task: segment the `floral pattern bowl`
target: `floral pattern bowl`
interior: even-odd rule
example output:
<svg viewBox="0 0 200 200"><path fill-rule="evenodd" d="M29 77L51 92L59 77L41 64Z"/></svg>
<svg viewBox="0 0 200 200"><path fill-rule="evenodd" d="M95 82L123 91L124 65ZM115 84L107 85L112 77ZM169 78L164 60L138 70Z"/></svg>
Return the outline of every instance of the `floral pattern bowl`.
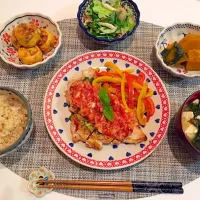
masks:
<svg viewBox="0 0 200 200"><path fill-rule="evenodd" d="M184 69L181 65L178 67L167 66L164 62L162 56L161 57L161 52L166 48L168 44L172 43L175 41L179 41L188 34L191 33L196 34L200 34L200 25L189 23L183 22L185 23L177 23L167 27L160 33L156 42L156 47L155 45L156 50L156 54L159 61L164 69L173 75L179 77L183 78L188 77L200 77L200 71L188 71Z"/></svg>
<svg viewBox="0 0 200 200"><path fill-rule="evenodd" d="M8 21L1 27L0 32L0 55L3 60L7 63L12 65L15 67L22 69L32 68L36 68L45 63L51 58L55 56L58 50L61 45L61 37L62 35L60 30L58 24L48 17L38 13L24 13L14 17ZM14 28L21 23L32 23L36 25L37 27L41 27L45 28L53 34L55 38L55 42L54 47L51 51L45 54L43 54L43 61L30 65L26 65L21 63L18 57L18 55L17 51L12 44L11 39L11 35Z"/></svg>

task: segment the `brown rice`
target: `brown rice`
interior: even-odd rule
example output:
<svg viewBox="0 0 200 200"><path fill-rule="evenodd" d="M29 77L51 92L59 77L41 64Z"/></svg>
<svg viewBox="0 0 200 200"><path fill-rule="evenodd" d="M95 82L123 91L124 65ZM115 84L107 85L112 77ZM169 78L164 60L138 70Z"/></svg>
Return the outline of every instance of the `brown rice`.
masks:
<svg viewBox="0 0 200 200"><path fill-rule="evenodd" d="M15 143L22 134L27 122L27 111L22 101L13 95L7 94L0 94L0 151L4 150L10 146Z"/></svg>

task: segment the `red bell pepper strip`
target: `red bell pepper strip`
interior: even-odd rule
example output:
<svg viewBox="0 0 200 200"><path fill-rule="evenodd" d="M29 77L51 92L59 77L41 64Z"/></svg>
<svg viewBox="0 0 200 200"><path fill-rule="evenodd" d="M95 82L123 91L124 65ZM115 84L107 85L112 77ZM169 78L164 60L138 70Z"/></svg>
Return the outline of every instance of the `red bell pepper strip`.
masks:
<svg viewBox="0 0 200 200"><path fill-rule="evenodd" d="M141 85L143 85L143 82L140 77L132 74L130 74L126 72L125 72L127 77L128 75L129 77L132 81L137 83Z"/></svg>
<svg viewBox="0 0 200 200"><path fill-rule="evenodd" d="M133 87L132 80L129 75L131 74L126 73L126 77L128 88L128 104L129 108L133 109L134 107L134 88Z"/></svg>
<svg viewBox="0 0 200 200"><path fill-rule="evenodd" d="M143 83L145 80L145 74L142 72L141 71L138 75L140 78Z"/></svg>
<svg viewBox="0 0 200 200"><path fill-rule="evenodd" d="M148 121L150 117L154 115L155 111L155 106L153 100L149 97L145 98L143 100L147 114L147 121Z"/></svg>

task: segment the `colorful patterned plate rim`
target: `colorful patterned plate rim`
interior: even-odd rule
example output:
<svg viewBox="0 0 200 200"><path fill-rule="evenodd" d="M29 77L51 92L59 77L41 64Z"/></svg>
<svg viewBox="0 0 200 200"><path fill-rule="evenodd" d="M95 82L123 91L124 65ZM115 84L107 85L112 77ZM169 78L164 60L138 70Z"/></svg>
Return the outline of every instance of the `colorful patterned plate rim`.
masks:
<svg viewBox="0 0 200 200"><path fill-rule="evenodd" d="M61 67L51 80L46 92L44 102L44 118L46 126L50 136L55 144L62 152L73 160L85 166L97 169L104 169L106 170L124 168L135 164L147 158L158 146L162 140L167 130L170 118L170 106L168 94L161 80L154 70L144 62L133 56L122 52L112 51L105 50L107 51L96 51L87 53L79 56L71 60ZM91 67L103 67L103 63L107 61L112 61L122 68L135 67L135 73L144 72L149 85L154 91L152 98L155 104L155 113L148 123L143 129L147 137L147 141L137 145L129 144L120 144L119 146L113 145L105 145L101 151L97 151L86 147L83 142L73 143L71 137L69 118L70 114L67 103L65 101L64 92L67 88L67 82L70 78L81 75L81 70Z"/></svg>

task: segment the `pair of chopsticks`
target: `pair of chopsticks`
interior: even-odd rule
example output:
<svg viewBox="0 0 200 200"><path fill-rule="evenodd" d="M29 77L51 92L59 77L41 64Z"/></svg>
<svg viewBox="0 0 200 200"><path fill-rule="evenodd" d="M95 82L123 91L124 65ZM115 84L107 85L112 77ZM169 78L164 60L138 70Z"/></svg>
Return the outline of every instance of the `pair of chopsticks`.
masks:
<svg viewBox="0 0 200 200"><path fill-rule="evenodd" d="M65 189L86 190L98 190L108 191L129 192L134 192L153 193L162 193L179 194L183 194L183 192L182 183L178 182L157 182L129 181L100 181L80 180L45 180L41 179L37 181L37 187L40 188L44 188Z"/></svg>

